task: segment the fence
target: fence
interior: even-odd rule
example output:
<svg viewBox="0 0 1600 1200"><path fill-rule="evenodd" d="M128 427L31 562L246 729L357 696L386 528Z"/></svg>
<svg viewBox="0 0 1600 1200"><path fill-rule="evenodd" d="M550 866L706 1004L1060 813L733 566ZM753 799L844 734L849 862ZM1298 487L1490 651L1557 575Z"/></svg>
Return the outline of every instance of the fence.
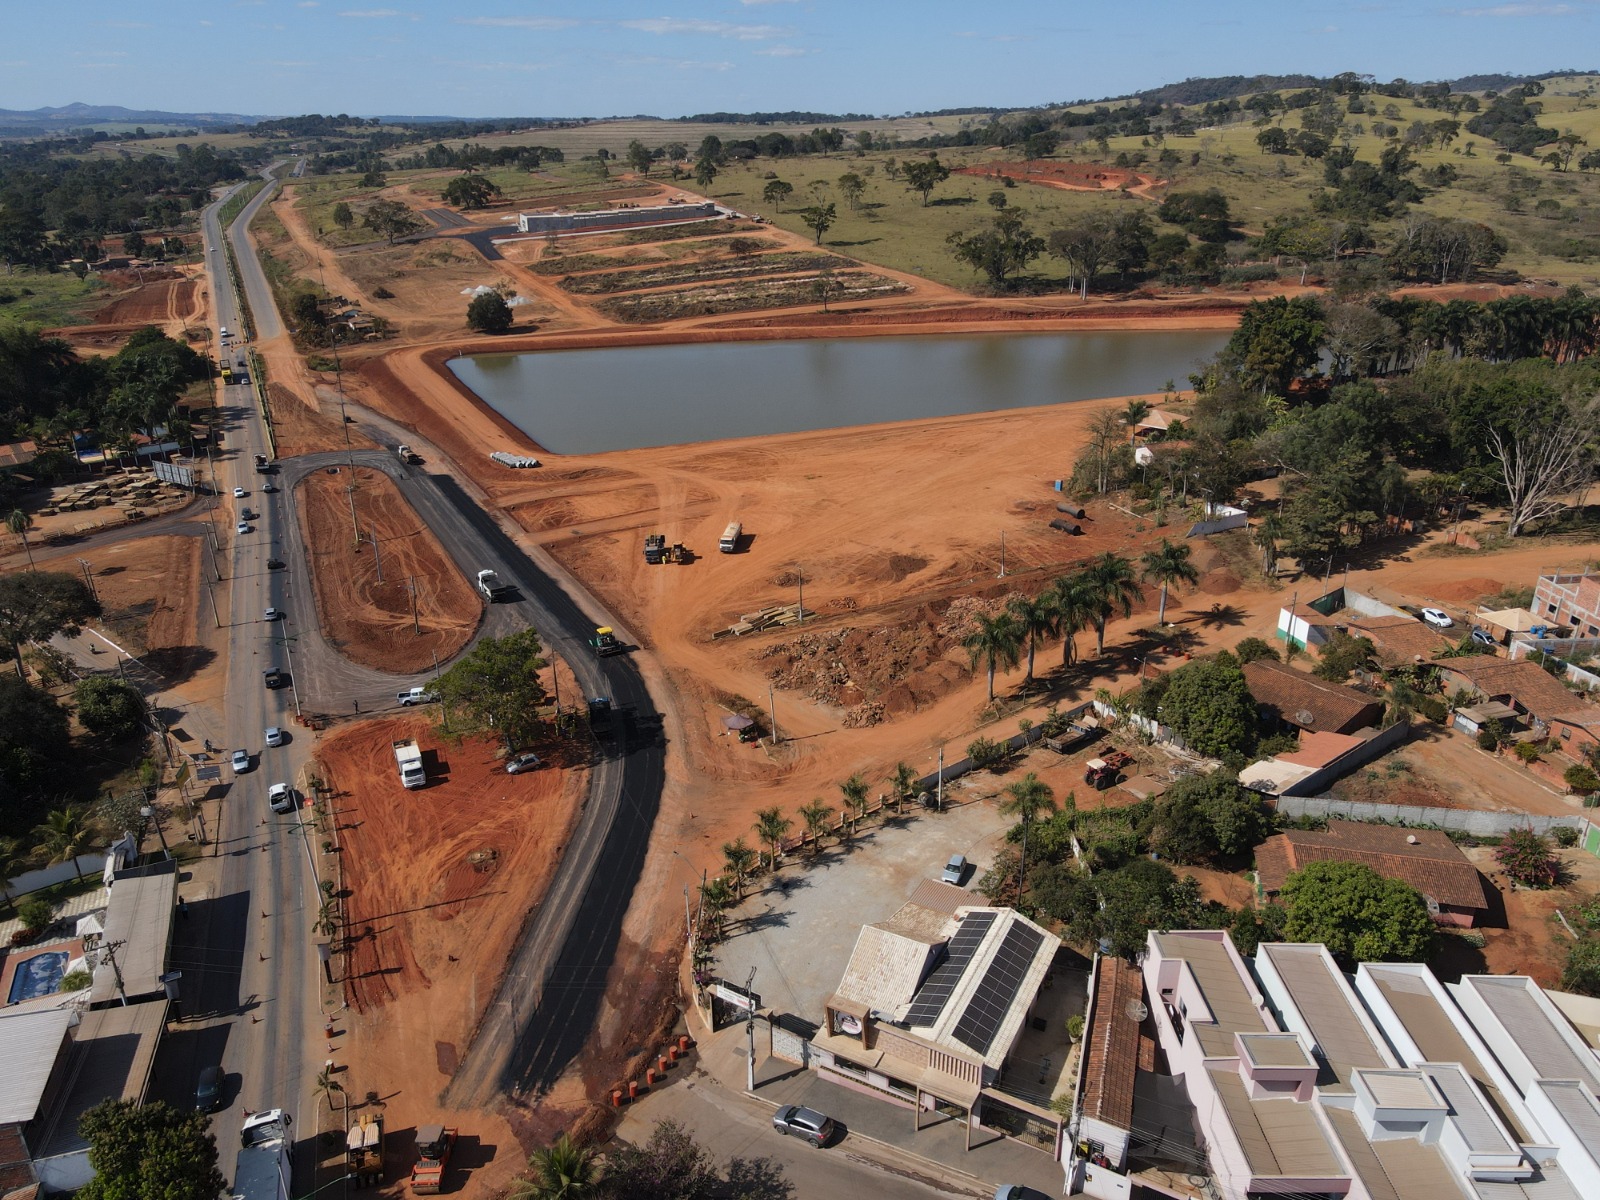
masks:
<svg viewBox="0 0 1600 1200"><path fill-rule="evenodd" d="M1283 797L1278 798L1276 806L1279 813L1292 817L1339 818L1356 821L1383 822L1411 825L1428 825L1478 836L1495 836L1526 827L1542 834L1562 825L1576 829L1588 849L1590 824L1581 816L1540 816L1520 813L1473 811L1411 805L1397 805L1339 800L1331 797ZM1600 840L1596 848L1590 852L1600 852Z"/></svg>
<svg viewBox="0 0 1600 1200"><path fill-rule="evenodd" d="M107 855L100 853L80 855L75 862L63 862L45 868L24 873L8 881L5 887L12 896L21 896L69 880L76 879L80 874L85 877L95 877L100 875L104 868Z"/></svg>

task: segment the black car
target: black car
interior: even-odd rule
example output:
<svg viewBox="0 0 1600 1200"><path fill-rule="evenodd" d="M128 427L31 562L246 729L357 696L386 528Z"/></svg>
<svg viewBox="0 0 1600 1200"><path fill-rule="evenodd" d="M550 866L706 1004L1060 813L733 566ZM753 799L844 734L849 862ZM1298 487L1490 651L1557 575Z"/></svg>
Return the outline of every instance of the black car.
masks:
<svg viewBox="0 0 1600 1200"><path fill-rule="evenodd" d="M195 1110L202 1113L211 1113L219 1110L222 1106L222 1087L224 1076L220 1066L207 1066L200 1073L197 1084L195 1098Z"/></svg>

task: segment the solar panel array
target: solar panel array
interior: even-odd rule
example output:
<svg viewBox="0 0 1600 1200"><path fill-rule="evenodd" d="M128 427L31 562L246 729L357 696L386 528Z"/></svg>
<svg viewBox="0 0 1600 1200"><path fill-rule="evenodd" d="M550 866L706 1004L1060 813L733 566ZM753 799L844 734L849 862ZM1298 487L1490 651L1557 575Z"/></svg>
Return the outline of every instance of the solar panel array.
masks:
<svg viewBox="0 0 1600 1200"><path fill-rule="evenodd" d="M906 1024L911 1027L930 1027L936 1022L997 915L994 911L971 912L961 921L946 947L946 956L919 988L906 1015Z"/></svg>
<svg viewBox="0 0 1600 1200"><path fill-rule="evenodd" d="M975 991L953 1032L954 1038L980 1054L986 1055L1002 1023L1043 940L1043 934L1028 925L1017 923L1008 931L987 972Z"/></svg>

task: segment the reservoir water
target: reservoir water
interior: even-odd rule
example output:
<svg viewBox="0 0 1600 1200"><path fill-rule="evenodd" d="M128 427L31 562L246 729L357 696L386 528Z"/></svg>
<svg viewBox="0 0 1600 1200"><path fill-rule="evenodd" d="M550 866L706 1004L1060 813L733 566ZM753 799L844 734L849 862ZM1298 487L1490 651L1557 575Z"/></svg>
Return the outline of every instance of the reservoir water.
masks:
<svg viewBox="0 0 1600 1200"><path fill-rule="evenodd" d="M474 394L552 453L583 454L993 411L1160 391L1169 380L1187 388L1189 374L1228 340L1225 331L1006 334L834 339L698 344L480 355L452 359L447 365Z"/></svg>

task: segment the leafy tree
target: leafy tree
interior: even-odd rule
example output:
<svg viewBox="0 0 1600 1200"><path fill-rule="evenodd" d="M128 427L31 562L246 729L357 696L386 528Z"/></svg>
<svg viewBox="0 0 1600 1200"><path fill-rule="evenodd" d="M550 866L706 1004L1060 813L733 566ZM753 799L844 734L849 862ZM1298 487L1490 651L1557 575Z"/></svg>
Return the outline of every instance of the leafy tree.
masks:
<svg viewBox="0 0 1600 1200"><path fill-rule="evenodd" d="M79 681L74 690L79 720L90 732L114 741L126 740L142 732L146 713L144 698L136 688L120 679L103 676L88 676Z"/></svg>
<svg viewBox="0 0 1600 1200"><path fill-rule="evenodd" d="M1200 659L1175 669L1166 678L1166 687L1161 702L1161 722L1174 728L1187 745L1198 753L1228 760L1249 754L1259 738L1257 705L1249 690L1237 660L1224 651L1209 659Z"/></svg>
<svg viewBox="0 0 1600 1200"><path fill-rule="evenodd" d="M469 303L467 311L467 324L474 331L487 334L498 334L506 332L513 325L514 315L508 303L497 291L491 290L477 294Z"/></svg>
<svg viewBox="0 0 1600 1200"><path fill-rule="evenodd" d="M108 1099L92 1107L79 1119L78 1132L89 1145L89 1162L96 1174L77 1194L84 1200L214 1200L227 1185L217 1166L217 1150L206 1113L180 1111L160 1100L140 1106L128 1100Z"/></svg>
<svg viewBox="0 0 1600 1200"><path fill-rule="evenodd" d="M717 176L718 172L716 162L709 155L702 155L696 162L694 172L694 179L702 189L708 188Z"/></svg>
<svg viewBox="0 0 1600 1200"><path fill-rule="evenodd" d="M774 179L767 182L763 190L763 198L764 202L775 207L780 205L787 200L794 190L793 185L779 179Z"/></svg>
<svg viewBox="0 0 1600 1200"><path fill-rule="evenodd" d="M760 839L770 847L769 866L775 869L781 852L781 844L793 824L791 819L783 815L780 809L775 807L758 810L754 828Z"/></svg>
<svg viewBox="0 0 1600 1200"><path fill-rule="evenodd" d="M453 713L460 713L471 729L495 729L509 751L528 743L538 726L538 711L547 698L538 673L546 664L537 632L532 627L500 638L485 637L439 678L435 688L441 702Z"/></svg>
<svg viewBox="0 0 1600 1200"><path fill-rule="evenodd" d="M1114 252L1118 235L1117 221L1104 214L1096 214L1077 219L1061 229L1053 231L1047 239L1049 253L1067 263L1078 283L1081 298L1085 299L1095 277ZM1141 250L1137 260L1141 265L1145 257Z"/></svg>
<svg viewBox="0 0 1600 1200"><path fill-rule="evenodd" d="M1022 779L1014 782L1004 789L1007 798L999 803L999 810L1002 815L1017 817L1022 829L1019 881L1026 881L1027 836L1029 828L1041 812L1054 814L1057 808L1052 789L1032 772L1028 772ZM1017 903L1021 902L1020 882Z"/></svg>
<svg viewBox="0 0 1600 1200"><path fill-rule="evenodd" d="M1271 816L1260 794L1243 787L1231 772L1217 771L1207 775L1188 776L1177 781L1161 799L1164 805L1191 805L1202 814L1209 827L1209 856L1240 860L1267 836L1271 829Z"/></svg>
<svg viewBox="0 0 1600 1200"><path fill-rule="evenodd" d="M936 154L925 160L908 160L901 164L901 171L906 181L908 189L921 194L923 206L927 206L932 190L950 177L950 169L939 161Z"/></svg>
<svg viewBox="0 0 1600 1200"><path fill-rule="evenodd" d="M631 168L646 178L649 176L650 167L653 160L650 150L638 139L632 139L626 148L625 157Z"/></svg>
<svg viewBox="0 0 1600 1200"><path fill-rule="evenodd" d="M1160 586L1158 625L1164 627L1169 585L1180 583L1192 585L1198 582L1199 574L1191 560L1191 548L1186 544L1176 544L1163 537L1158 549L1146 553L1141 560L1141 579L1146 582L1158 582Z"/></svg>
<svg viewBox="0 0 1600 1200"><path fill-rule="evenodd" d="M1495 851L1495 860L1513 881L1531 888L1550 888L1559 882L1561 866L1547 838L1527 828L1510 830Z"/></svg>
<svg viewBox="0 0 1600 1200"><path fill-rule="evenodd" d="M731 1158L725 1168L720 1168L710 1154L681 1126L670 1120L659 1121L647 1142L637 1145L624 1142L608 1152L604 1175L595 1194L605 1200L632 1200L647 1196L664 1200L790 1200L794 1191L780 1167L768 1159ZM551 1193L568 1197L572 1193Z"/></svg>
<svg viewBox="0 0 1600 1200"><path fill-rule="evenodd" d="M1087 593L1091 600L1094 624L1097 636L1096 654L1103 654L1106 623L1116 609L1120 609L1124 617L1131 616L1133 604L1143 596L1134 576L1132 562L1108 550L1086 564L1082 572Z"/></svg>
<svg viewBox="0 0 1600 1200"><path fill-rule="evenodd" d="M994 699L994 681L997 665L1013 669L1019 660L1024 633L1011 613L1004 611L993 616L977 616L977 627L963 639L962 646L968 652L971 666L975 667L980 660L986 662L988 682L988 700L992 703Z"/></svg>
<svg viewBox="0 0 1600 1200"><path fill-rule="evenodd" d="M1009 208L996 213L989 230L968 233L954 232L946 239L957 259L983 273L993 289L999 290L1004 287L1009 276L1025 268L1027 264L1044 253L1047 243L1025 224L1026 210Z"/></svg>
<svg viewBox="0 0 1600 1200"><path fill-rule="evenodd" d="M348 230L354 223L354 214L348 203L341 201L335 204L331 211L331 217L334 223L341 229Z"/></svg>
<svg viewBox="0 0 1600 1200"><path fill-rule="evenodd" d="M836 206L832 202L825 205L813 205L800 210L799 216L803 224L814 231L816 236L816 244L820 245L823 234L836 223Z"/></svg>
<svg viewBox="0 0 1600 1200"><path fill-rule="evenodd" d="M9 805L19 792L30 791L51 778L70 754L69 722L67 713L50 694L13 675L0 676L0 799Z"/></svg>
<svg viewBox="0 0 1600 1200"><path fill-rule="evenodd" d="M1289 942L1323 942L1346 970L1361 961L1420 961L1425 957L1434 931L1425 900L1414 888L1397 879L1383 877L1366 865L1350 862L1316 861L1289 875L1280 894L1288 912L1284 935Z"/></svg>
<svg viewBox="0 0 1600 1200"><path fill-rule="evenodd" d="M1220 190L1214 188L1201 192L1171 192L1163 201L1157 214L1162 221L1179 226L1202 241L1219 242L1226 240L1230 234L1230 216L1227 198Z"/></svg>
<svg viewBox="0 0 1600 1200"><path fill-rule="evenodd" d="M101 615L101 606L84 581L75 575L30 570L0 576L0 639L11 647L19 675L23 674L22 646L29 641L47 641L58 634L74 637L80 633L83 623Z"/></svg>
<svg viewBox="0 0 1600 1200"><path fill-rule="evenodd" d="M1241 666L1251 662L1263 660L1272 661L1279 661L1279 652L1272 643L1257 637L1249 637L1240 641L1232 653Z"/></svg>
<svg viewBox="0 0 1600 1200"><path fill-rule="evenodd" d="M10 891L10 880L28 869L32 864L32 855L20 838L0 836L0 892L12 907L14 912L18 912L17 899Z"/></svg>
<svg viewBox="0 0 1600 1200"><path fill-rule="evenodd" d="M416 215L403 203L393 200L377 200L369 206L362 218L363 225L386 239L391 246L397 239L419 232L427 227L427 223Z"/></svg>
<svg viewBox="0 0 1600 1200"><path fill-rule="evenodd" d="M1231 938L1240 955L1247 958L1253 956L1261 942L1274 942L1284 940L1284 931L1287 919L1287 910L1280 904L1267 904L1260 908L1242 908L1236 911L1229 928Z"/></svg>
<svg viewBox="0 0 1600 1200"><path fill-rule="evenodd" d="M1566 507L1570 494L1591 484L1600 458L1595 439L1600 436L1600 398L1543 401L1530 396L1505 426L1492 426L1488 431L1490 457L1498 467L1499 480L1509 500L1507 532L1516 537L1531 523L1551 516Z"/></svg>
<svg viewBox="0 0 1600 1200"><path fill-rule="evenodd" d="M848 172L838 177L837 184L840 194L843 198L852 212L857 211L861 199L866 189L866 183L862 176L854 172Z"/></svg>
<svg viewBox="0 0 1600 1200"><path fill-rule="evenodd" d="M494 198L500 194L500 188L490 180L480 175L471 174L454 177L443 188L443 197L445 201L462 209L482 209Z"/></svg>
<svg viewBox="0 0 1600 1200"><path fill-rule="evenodd" d="M1324 332L1321 307L1315 299L1307 297L1274 297L1248 304L1224 352L1231 363L1236 364L1240 379L1248 386L1259 388L1263 394L1286 395L1291 381L1314 367L1323 344Z"/></svg>
<svg viewBox="0 0 1600 1200"><path fill-rule="evenodd" d="M1371 640L1365 637L1352 637L1343 630L1335 630L1321 648L1319 662L1312 672L1316 677L1333 682L1344 683L1353 671L1373 669L1375 648Z"/></svg>

